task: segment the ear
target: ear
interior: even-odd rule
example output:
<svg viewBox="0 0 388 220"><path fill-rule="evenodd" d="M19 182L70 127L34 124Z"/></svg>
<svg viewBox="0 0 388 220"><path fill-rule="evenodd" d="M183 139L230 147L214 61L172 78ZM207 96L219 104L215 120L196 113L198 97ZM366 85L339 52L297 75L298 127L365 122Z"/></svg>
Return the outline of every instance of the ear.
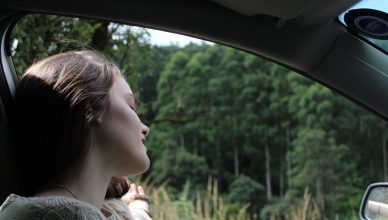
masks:
<svg viewBox="0 0 388 220"><path fill-rule="evenodd" d="M101 114L97 116L95 121L97 125L100 125L102 123L104 115L103 117L103 114Z"/></svg>
<svg viewBox="0 0 388 220"><path fill-rule="evenodd" d="M98 114L95 119L95 124L98 125L102 124L102 123L104 119L104 115L105 115L103 112L102 114Z"/></svg>

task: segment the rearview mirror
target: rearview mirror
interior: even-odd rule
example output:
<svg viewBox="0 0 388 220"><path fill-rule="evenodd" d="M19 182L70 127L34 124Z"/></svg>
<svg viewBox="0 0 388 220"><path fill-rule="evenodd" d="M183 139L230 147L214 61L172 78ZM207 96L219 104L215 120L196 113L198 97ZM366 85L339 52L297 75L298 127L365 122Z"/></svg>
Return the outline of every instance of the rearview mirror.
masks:
<svg viewBox="0 0 388 220"><path fill-rule="evenodd" d="M379 220L388 219L388 183L376 183L369 185L365 193L361 204L360 211L360 218L363 220Z"/></svg>

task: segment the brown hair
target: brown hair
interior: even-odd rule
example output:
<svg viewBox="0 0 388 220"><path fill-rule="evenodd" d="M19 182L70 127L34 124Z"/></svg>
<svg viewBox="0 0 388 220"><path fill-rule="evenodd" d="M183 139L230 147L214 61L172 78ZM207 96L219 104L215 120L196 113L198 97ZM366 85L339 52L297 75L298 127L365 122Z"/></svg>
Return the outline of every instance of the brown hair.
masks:
<svg viewBox="0 0 388 220"><path fill-rule="evenodd" d="M106 199L111 198L120 198L128 192L130 187L130 182L127 178L123 177L112 177L105 196Z"/></svg>
<svg viewBox="0 0 388 220"><path fill-rule="evenodd" d="M109 98L108 93L113 83L115 75L121 75L117 66L107 60L104 56L97 52L89 50L71 51L51 56L32 65L22 77L16 91L15 101L14 128L15 145L14 154L18 162L19 172L22 182L19 193L25 196L31 196L41 186L64 171L72 163L87 153L89 149L89 132L92 124L98 116L109 110Z"/></svg>

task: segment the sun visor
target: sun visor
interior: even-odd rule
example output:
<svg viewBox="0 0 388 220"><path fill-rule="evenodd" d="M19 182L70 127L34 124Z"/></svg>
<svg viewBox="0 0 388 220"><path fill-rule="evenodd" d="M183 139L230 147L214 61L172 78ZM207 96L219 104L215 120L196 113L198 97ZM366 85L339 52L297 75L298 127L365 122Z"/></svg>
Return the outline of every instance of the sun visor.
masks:
<svg viewBox="0 0 388 220"><path fill-rule="evenodd" d="M216 3L245 15L250 16L261 14L272 16L287 20L297 17L299 15L312 4L317 1L311 0L292 0L294 1L286 0L210 0Z"/></svg>

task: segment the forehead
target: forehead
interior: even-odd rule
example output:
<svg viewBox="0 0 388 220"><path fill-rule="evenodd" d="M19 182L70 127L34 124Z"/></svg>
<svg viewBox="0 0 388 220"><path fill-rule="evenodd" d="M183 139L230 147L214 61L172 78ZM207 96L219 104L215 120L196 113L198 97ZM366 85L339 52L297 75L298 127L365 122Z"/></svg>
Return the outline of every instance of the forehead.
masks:
<svg viewBox="0 0 388 220"><path fill-rule="evenodd" d="M115 93L116 95L120 94L125 95L123 94L128 94L128 93L133 95L133 93L130 87L123 77L118 77L116 76L114 80L114 82L111 89L111 92Z"/></svg>

